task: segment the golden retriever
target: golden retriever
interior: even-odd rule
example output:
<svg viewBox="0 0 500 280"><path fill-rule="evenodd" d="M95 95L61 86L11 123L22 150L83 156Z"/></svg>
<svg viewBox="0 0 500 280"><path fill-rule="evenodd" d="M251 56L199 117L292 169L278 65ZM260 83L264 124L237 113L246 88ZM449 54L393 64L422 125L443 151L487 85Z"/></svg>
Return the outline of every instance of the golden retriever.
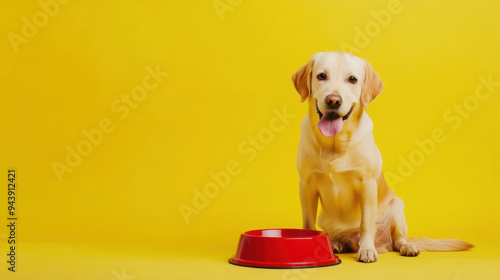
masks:
<svg viewBox="0 0 500 280"><path fill-rule="evenodd" d="M365 263L378 261L378 253L394 250L405 256L417 256L422 251L451 251L466 250L474 246L461 240L451 239L407 238L407 226L403 209L403 201L395 195L387 185L382 172L382 157L375 143L372 131L373 124L370 118L364 110L383 90L384 84L368 62L349 53L337 52L322 52L316 54L292 76L292 81L301 98L302 102L308 100L309 111L301 125L301 134L297 160L297 167L300 177L299 189L304 229L316 229L317 204L320 199L323 210L318 219L318 225L329 234L334 250L338 253L349 251L357 252L357 260Z"/></svg>

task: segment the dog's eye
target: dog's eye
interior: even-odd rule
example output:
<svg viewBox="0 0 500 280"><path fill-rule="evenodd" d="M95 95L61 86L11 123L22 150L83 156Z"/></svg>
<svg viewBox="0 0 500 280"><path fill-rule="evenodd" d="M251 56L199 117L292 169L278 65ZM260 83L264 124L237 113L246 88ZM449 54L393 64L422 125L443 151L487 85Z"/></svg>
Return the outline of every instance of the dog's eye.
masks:
<svg viewBox="0 0 500 280"><path fill-rule="evenodd" d="M353 76L350 76L349 78L349 82L353 84L356 84L358 80L358 79Z"/></svg>
<svg viewBox="0 0 500 280"><path fill-rule="evenodd" d="M317 79L320 80L325 80L327 79L327 75L325 73L321 73L317 75Z"/></svg>

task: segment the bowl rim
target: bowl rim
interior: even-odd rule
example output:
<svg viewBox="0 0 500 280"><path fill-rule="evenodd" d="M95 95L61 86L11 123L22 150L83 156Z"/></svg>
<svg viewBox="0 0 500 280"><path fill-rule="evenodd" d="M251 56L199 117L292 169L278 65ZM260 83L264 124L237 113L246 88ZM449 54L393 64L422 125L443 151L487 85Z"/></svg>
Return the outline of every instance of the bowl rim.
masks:
<svg viewBox="0 0 500 280"><path fill-rule="evenodd" d="M317 230L306 229L288 228L268 228L264 229L257 229L246 231L240 235L245 236L252 238L273 239L291 239L295 240L306 239L316 238L324 235L328 235L325 231ZM314 235L295 237L271 236L262 236L250 234L248 233L253 232L262 231L266 231L268 230L284 230L305 231L314 232L318 233Z"/></svg>
<svg viewBox="0 0 500 280"><path fill-rule="evenodd" d="M324 267L337 265L342 263L342 260L335 254L332 259L320 261L300 262L272 262L252 261L241 259L234 257L230 258L228 261L230 264L243 267L247 267L267 269L290 269L313 268Z"/></svg>

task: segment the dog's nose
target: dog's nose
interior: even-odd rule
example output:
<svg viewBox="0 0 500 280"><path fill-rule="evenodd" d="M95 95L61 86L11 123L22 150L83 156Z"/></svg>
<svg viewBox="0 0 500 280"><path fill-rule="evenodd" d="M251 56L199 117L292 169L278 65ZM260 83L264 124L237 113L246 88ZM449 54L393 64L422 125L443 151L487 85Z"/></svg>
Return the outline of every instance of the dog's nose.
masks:
<svg viewBox="0 0 500 280"><path fill-rule="evenodd" d="M341 96L332 94L333 95L328 95L325 100L326 104L332 109L338 109L342 104L342 100Z"/></svg>

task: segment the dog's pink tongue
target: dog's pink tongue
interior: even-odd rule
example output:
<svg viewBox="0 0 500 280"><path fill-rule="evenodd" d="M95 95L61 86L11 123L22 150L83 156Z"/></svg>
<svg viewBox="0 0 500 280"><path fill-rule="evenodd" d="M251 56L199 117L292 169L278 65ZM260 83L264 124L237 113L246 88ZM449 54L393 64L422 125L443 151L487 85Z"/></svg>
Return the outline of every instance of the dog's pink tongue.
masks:
<svg viewBox="0 0 500 280"><path fill-rule="evenodd" d="M341 130L343 126L343 119L340 117L334 114L327 114L329 115L324 115L318 123L318 127L323 135L327 137L333 137L337 135Z"/></svg>

